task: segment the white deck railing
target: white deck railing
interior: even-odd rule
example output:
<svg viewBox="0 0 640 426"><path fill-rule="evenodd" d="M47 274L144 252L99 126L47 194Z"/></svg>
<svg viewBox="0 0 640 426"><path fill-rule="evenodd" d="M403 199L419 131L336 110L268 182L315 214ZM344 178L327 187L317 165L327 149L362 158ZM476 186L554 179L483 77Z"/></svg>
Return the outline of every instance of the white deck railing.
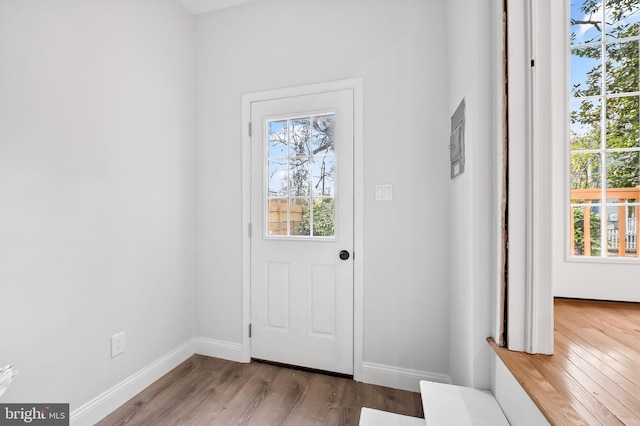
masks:
<svg viewBox="0 0 640 426"><path fill-rule="evenodd" d="M636 220L635 218L626 218L626 224L625 247L627 251L633 251L637 249L637 243ZM619 229L608 229L607 234L607 242L609 250L618 250L620 242Z"/></svg>

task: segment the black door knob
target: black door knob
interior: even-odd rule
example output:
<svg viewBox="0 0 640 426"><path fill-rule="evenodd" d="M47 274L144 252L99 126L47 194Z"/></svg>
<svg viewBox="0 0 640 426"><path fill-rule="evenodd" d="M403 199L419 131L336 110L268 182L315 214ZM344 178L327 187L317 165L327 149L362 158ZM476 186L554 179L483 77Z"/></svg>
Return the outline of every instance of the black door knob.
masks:
<svg viewBox="0 0 640 426"><path fill-rule="evenodd" d="M341 250L339 254L339 258L342 260L348 260L350 256L350 253L346 250Z"/></svg>

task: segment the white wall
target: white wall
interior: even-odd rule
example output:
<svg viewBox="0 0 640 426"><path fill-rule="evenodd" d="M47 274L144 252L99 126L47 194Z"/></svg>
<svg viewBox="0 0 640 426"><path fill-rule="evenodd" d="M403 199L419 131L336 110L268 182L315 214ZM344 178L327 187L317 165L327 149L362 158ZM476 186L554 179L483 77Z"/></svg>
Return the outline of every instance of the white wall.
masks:
<svg viewBox="0 0 640 426"><path fill-rule="evenodd" d="M195 90L193 18L174 0L29 0L1 0L0 13L0 365L15 363L21 372L3 397L3 402L70 402L73 410L193 337L195 331L194 252L194 166ZM110 359L110 335L126 330L126 353Z"/></svg>
<svg viewBox="0 0 640 426"><path fill-rule="evenodd" d="M466 172L449 182L451 223L450 282L450 372L453 383L485 389L490 388L490 348L485 339L493 332L492 322L499 279L498 239L500 220L499 206L500 158L500 87L501 29L500 0L446 0L449 90L448 101L448 115L452 115L462 99L466 101Z"/></svg>
<svg viewBox="0 0 640 426"><path fill-rule="evenodd" d="M350 0L263 0L200 16L195 20L198 63L197 256L198 336L239 344L242 334L241 253L241 95L245 93L362 76L364 85L364 248L363 258L364 268L364 361L368 362L447 375L449 367L449 309L448 119L445 50L444 2L433 0ZM394 199L391 203L373 202L375 183L393 183Z"/></svg>
<svg viewBox="0 0 640 426"><path fill-rule="evenodd" d="M200 16L194 20L172 0L59 0L0 0L0 301L0 365L16 363L21 372L2 401L70 401L72 410L196 335L229 343L241 342L241 94L249 92L356 77L364 80L364 209L364 361L451 376L456 383L489 387L489 349L483 339L491 332L491 304L496 276L493 228L497 220L494 83L497 24L493 15L498 2L463 0L374 0L264 0ZM454 181L448 182L448 119L462 97L467 101L467 173ZM109 358L109 335L125 329L128 349L121 357ZM373 190L375 183L393 183L394 202L374 203Z"/></svg>

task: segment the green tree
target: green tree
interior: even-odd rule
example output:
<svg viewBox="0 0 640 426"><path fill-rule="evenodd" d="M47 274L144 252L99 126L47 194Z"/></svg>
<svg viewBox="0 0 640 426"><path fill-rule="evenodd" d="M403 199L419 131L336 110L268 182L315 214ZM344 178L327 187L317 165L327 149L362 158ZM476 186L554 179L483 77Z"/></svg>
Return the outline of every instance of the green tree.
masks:
<svg viewBox="0 0 640 426"><path fill-rule="evenodd" d="M300 235L311 235L311 216L313 210L313 236L335 236L334 223L335 208L334 206L334 198L326 198L324 199L315 199L313 204L312 211L310 209L304 213L299 228Z"/></svg>
<svg viewBox="0 0 640 426"><path fill-rule="evenodd" d="M636 95L625 96L621 94L639 91L639 66L638 59L639 41L624 40L638 35L639 26L637 16L640 12L639 0L607 0L604 6L604 19L602 15L603 2L599 0L584 0L580 8L584 15L584 19L571 18L572 31L571 40L576 40L577 26L591 25L595 30L591 38L579 42L586 45L572 49L572 57L591 60L592 68L584 72L584 77L572 82L571 94L575 99L602 95L602 56L604 55L605 78L604 85L606 93L617 96L597 99L590 98L580 102L578 108L571 108L571 148L573 152L590 149L599 149L604 130L607 150L615 150L604 157L605 164L594 155L578 154L571 157L571 187L576 189L602 186L600 180L602 167L606 167L608 187L631 187L639 185L639 155L637 151L619 151L639 146L640 103ZM601 128L601 115L605 107L606 129ZM610 41L603 46L587 44L604 40Z"/></svg>
<svg viewBox="0 0 640 426"><path fill-rule="evenodd" d="M584 208L573 208L574 224L574 255L585 255L584 223ZM601 249L601 237L600 216L591 209L590 216L590 250L592 256L599 256Z"/></svg>

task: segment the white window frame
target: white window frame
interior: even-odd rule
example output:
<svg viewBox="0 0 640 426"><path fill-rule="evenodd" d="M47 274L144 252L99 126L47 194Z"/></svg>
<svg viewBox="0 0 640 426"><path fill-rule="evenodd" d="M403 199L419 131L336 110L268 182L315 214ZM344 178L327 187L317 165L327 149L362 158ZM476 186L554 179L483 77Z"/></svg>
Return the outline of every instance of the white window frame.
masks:
<svg viewBox="0 0 640 426"><path fill-rule="evenodd" d="M569 243L571 216L571 207L578 208L586 206L583 204L571 203L571 195L567 200L567 207L565 212L567 224L565 234L566 244L565 259L570 262L631 263L638 263L640 257L626 256L622 257L608 256L608 212L610 207L635 207L640 206L640 202L619 204L608 202L607 191L607 167L606 158L608 153L617 152L640 152L640 147L625 148L621 151L606 149L606 101L611 98L622 97L640 96L640 91L619 93L607 93L606 80L606 56L602 54L601 61L602 71L600 95L575 98L570 96L565 99L565 103L583 100L597 100L602 101L601 105L602 111L600 121L601 130L600 147L596 149L579 151L579 153L596 154L600 157L602 173L599 191L601 195L600 202L591 204L588 206L600 208L601 214L600 224L601 244L601 251L600 256L577 256L571 253L573 248ZM600 46L615 43L621 43L640 40L640 36L618 39L614 41L606 39L607 24L603 15L602 30L602 36L600 41L583 44L572 45L566 40L566 52L565 65L567 69L567 82L570 81L569 73L570 69L570 49L596 45ZM566 135L566 160L565 169L567 185L570 185L568 165L571 157L569 131ZM564 36L567 40L569 36L569 18L570 14L568 1L564 0L565 12ZM569 94L567 83L565 94ZM622 244L626 244L623 239L627 236L622 236ZM568 109L564 114L568 114Z"/></svg>
<svg viewBox="0 0 640 426"><path fill-rule="evenodd" d="M269 201L273 199L287 199L288 209L288 219L291 211L291 201L294 199L309 199L312 205L314 200L319 199L331 199L336 200L338 189L334 182L334 196L319 196L313 195L313 190L310 186L310 194L306 197L293 197L289 194L280 196L269 196L269 161L277 157L269 157L268 148L268 135L266 134L263 143L265 145L263 162L265 169L264 183L265 183L263 199L264 207L264 233L263 238L271 240L291 240L314 241L335 241L339 231L339 227L337 221L337 207L334 203L335 208L334 213L334 235L330 236L304 235L292 235L290 232L290 220L287 221L287 235L270 235L269 232L270 219L269 214ZM310 118L328 115L336 115L336 112L332 110L325 110L321 111L315 111L302 115L286 115L282 116L265 118L264 129L268 128L268 123L276 121L289 120L293 120L301 118ZM328 155L325 154L321 155L310 154L308 158L313 159L317 157L333 157L337 177L338 161L337 156L334 150L334 154ZM313 208L311 211L311 227L313 230ZM291 157L287 151L288 166ZM287 166L287 174L291 168ZM311 169L311 175L314 169Z"/></svg>

